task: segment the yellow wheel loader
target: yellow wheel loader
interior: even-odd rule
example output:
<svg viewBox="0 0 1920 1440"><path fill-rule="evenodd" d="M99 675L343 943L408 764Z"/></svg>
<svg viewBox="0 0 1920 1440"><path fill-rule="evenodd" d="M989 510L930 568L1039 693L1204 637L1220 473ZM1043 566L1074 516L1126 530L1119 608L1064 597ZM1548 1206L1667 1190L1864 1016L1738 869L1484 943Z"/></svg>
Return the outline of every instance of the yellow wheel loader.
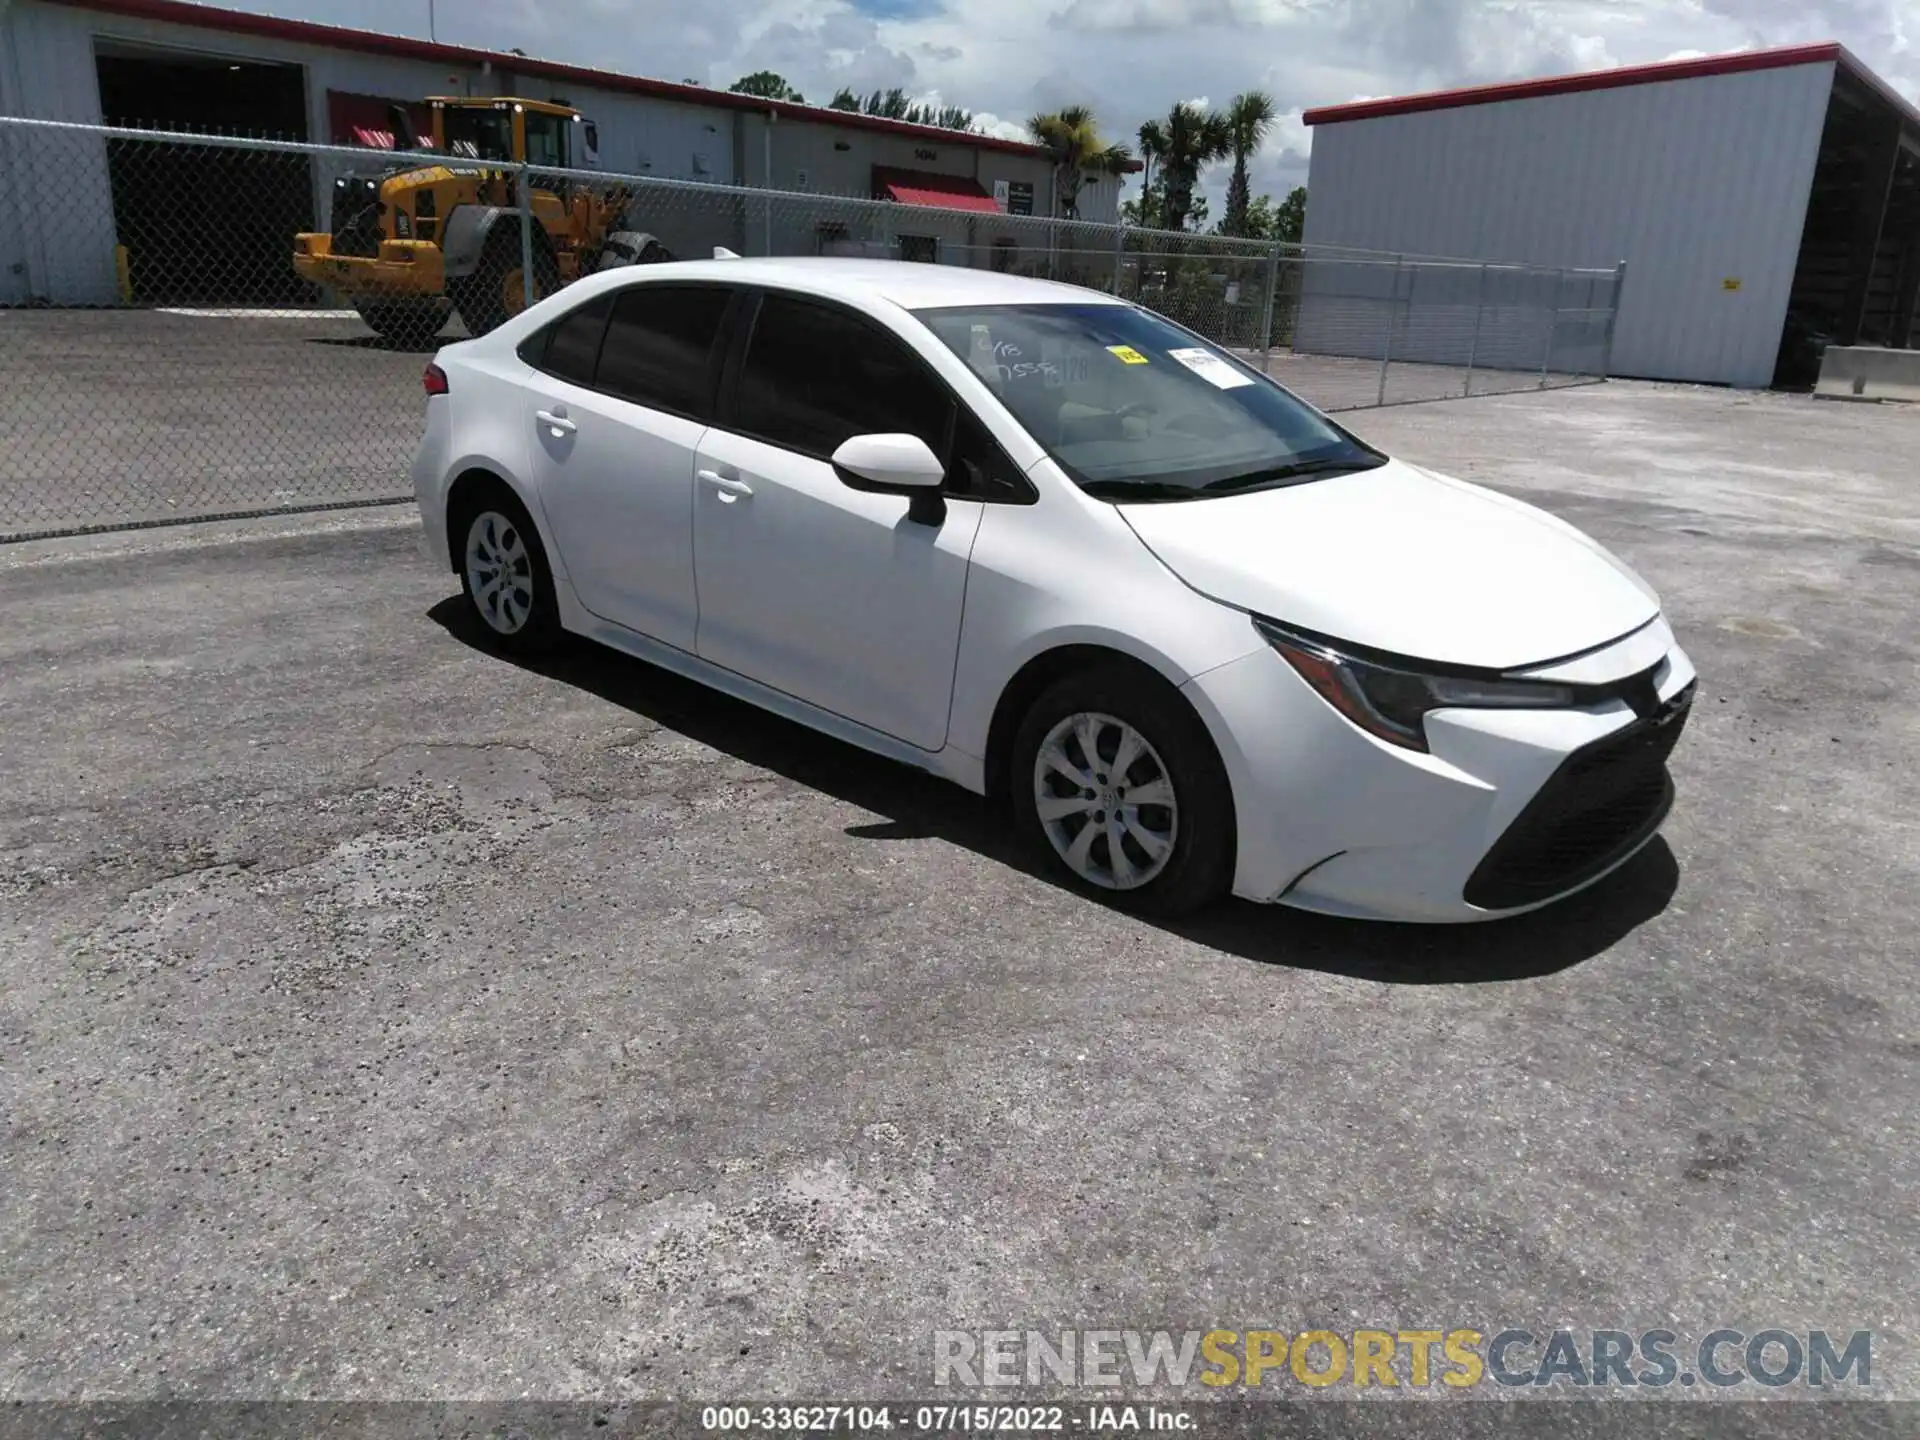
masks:
<svg viewBox="0 0 1920 1440"><path fill-rule="evenodd" d="M525 308L529 286L524 258L531 240L533 298L541 298L581 275L616 265L663 262L674 257L654 236L632 227L627 212L632 198L625 189L572 182L541 170L565 171L594 157L594 125L571 107L525 99L433 97L431 137L419 135L405 109L393 107L395 142L402 150L429 151L445 158L438 163L400 162L335 178L331 195L330 231L296 234L292 266L301 277L345 297L376 333L401 343L425 343L456 311L470 334L483 334ZM531 164L525 211L515 173L498 168L503 163Z"/></svg>

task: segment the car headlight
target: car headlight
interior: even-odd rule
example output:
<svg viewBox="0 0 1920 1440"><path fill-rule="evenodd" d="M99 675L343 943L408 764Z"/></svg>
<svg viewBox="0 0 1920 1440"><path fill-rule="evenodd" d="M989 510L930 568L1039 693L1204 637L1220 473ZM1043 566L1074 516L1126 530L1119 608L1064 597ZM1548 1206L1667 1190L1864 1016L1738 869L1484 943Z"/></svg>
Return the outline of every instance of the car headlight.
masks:
<svg viewBox="0 0 1920 1440"><path fill-rule="evenodd" d="M1325 638L1254 617L1257 630L1315 691L1353 724L1387 742L1424 753L1428 748L1423 721L1429 711L1445 708L1569 708L1580 702L1580 691L1572 685L1467 672L1426 670L1359 656Z"/></svg>

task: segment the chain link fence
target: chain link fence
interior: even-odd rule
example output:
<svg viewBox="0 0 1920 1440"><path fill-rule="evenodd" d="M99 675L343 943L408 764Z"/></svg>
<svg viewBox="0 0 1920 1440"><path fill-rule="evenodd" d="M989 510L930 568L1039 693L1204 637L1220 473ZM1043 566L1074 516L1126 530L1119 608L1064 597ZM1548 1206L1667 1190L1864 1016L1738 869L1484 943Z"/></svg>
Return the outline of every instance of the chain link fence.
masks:
<svg viewBox="0 0 1920 1440"><path fill-rule="evenodd" d="M442 153L402 152L0 118L0 540L217 517L381 503L407 498L406 465L419 433L421 363L438 344L490 329L535 299L599 269L713 255L851 255L969 266L1081 285L1142 304L1240 354L1322 409L1334 410L1574 383L1604 376L1622 275L1320 249L1003 213L957 193L924 205L509 164L504 138L473 129Z"/></svg>

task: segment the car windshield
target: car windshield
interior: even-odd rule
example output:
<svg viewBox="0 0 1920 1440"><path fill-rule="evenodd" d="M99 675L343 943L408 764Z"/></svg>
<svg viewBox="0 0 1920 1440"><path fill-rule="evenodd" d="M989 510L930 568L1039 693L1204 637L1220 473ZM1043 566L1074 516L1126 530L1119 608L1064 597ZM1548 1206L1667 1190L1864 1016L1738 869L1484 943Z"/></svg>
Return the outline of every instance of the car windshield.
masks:
<svg viewBox="0 0 1920 1440"><path fill-rule="evenodd" d="M1378 466L1386 459L1233 356L1147 311L1109 303L921 309L916 316L972 368L1075 482L1092 495L1122 501L1183 500L1296 483Z"/></svg>
<svg viewBox="0 0 1920 1440"><path fill-rule="evenodd" d="M475 160L511 161L512 122L510 114L502 109L450 108L445 112L444 125L448 152L453 155Z"/></svg>

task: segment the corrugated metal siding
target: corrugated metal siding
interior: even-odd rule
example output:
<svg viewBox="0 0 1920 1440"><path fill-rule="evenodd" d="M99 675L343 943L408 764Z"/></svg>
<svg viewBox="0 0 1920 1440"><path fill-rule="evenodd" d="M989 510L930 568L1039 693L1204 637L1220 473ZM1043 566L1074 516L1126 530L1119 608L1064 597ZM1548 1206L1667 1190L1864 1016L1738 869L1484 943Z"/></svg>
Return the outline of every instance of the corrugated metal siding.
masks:
<svg viewBox="0 0 1920 1440"><path fill-rule="evenodd" d="M1826 63L1334 123L1315 130L1305 240L1314 244L1560 266L1605 267L1626 260L1627 280L1612 351L1615 374L1760 386L1771 380L1833 73Z"/></svg>

